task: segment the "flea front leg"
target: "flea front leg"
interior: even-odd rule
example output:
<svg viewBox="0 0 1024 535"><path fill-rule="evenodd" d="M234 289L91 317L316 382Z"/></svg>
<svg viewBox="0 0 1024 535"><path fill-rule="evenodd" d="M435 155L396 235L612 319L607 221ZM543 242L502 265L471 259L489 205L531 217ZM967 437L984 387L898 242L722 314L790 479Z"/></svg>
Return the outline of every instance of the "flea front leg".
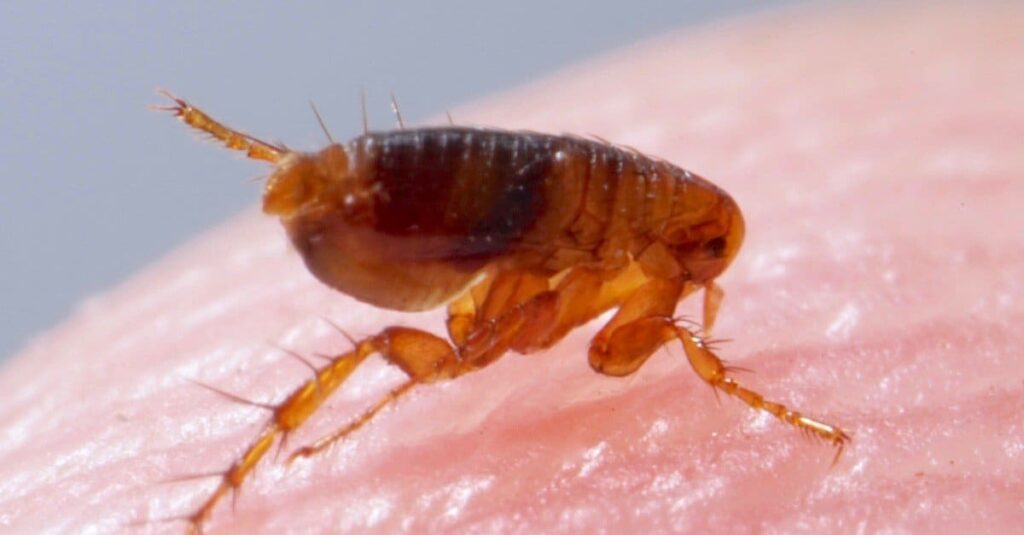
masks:
<svg viewBox="0 0 1024 535"><path fill-rule="evenodd" d="M728 367L706 346L701 338L681 325L671 316L676 302L683 289L683 282L654 279L638 289L624 301L617 314L593 339L589 354L590 364L597 371L606 375L621 376L630 374L640 367L653 352L671 340L679 340L692 367L699 377L716 389L736 397L754 409L766 411L785 423L818 436L837 448L837 458L849 440L848 434L839 427L810 418L779 403L767 400L761 395L741 385L730 376Z"/></svg>
<svg viewBox="0 0 1024 535"><path fill-rule="evenodd" d="M662 327L666 332L671 331L681 341L688 359L695 372L705 381L713 387L739 399L754 409L766 411L785 423L799 429L807 431L837 447L835 460L839 458L843 449L850 439L849 435L841 428L803 415L799 412L790 409L783 404L767 400L760 394L741 385L729 375L729 368L704 344L703 340L682 326L674 325Z"/></svg>

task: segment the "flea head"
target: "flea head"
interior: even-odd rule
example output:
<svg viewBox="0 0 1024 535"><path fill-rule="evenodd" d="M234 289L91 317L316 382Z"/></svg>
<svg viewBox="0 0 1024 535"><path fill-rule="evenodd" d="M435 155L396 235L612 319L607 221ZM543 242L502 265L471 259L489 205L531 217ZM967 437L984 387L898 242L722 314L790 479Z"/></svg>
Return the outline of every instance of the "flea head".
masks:
<svg viewBox="0 0 1024 535"><path fill-rule="evenodd" d="M726 269L738 253L743 241L745 230L745 223L739 207L729 196L722 193L720 201L714 209L709 212L707 221L695 227L694 231L696 239L683 257L682 264L693 282L701 283L715 279Z"/></svg>
<svg viewBox="0 0 1024 535"><path fill-rule="evenodd" d="M453 247L448 237L390 232L380 221L380 212L390 199L367 160L351 145L332 145L316 153L288 153L278 163L267 183L264 195L264 211L279 217L297 251L312 274L325 284L361 301L392 310L417 311L431 309L450 301L477 277L476 271L449 261L443 252ZM392 211L384 215L396 216Z"/></svg>
<svg viewBox="0 0 1024 535"><path fill-rule="evenodd" d="M280 160L266 183L263 200L263 209L265 213L287 218L305 209L333 202L339 197L339 188L344 186L349 170L349 158L344 145L332 144L316 154L308 154L295 152L289 153Z"/></svg>

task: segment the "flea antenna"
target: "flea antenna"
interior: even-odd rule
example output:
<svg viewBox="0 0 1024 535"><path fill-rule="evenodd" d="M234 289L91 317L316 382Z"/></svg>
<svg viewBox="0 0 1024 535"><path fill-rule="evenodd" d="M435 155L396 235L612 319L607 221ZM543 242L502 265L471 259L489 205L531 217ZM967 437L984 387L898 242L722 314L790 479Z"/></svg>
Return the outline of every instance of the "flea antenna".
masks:
<svg viewBox="0 0 1024 535"><path fill-rule="evenodd" d="M310 99L309 104L321 128L329 142L333 144L335 142L333 138L325 124L313 101Z"/></svg>
<svg viewBox="0 0 1024 535"><path fill-rule="evenodd" d="M392 91L391 95L391 105L393 113L396 117L399 129L404 129L405 125L400 111L398 105L396 98Z"/></svg>
<svg viewBox="0 0 1024 535"><path fill-rule="evenodd" d="M282 145L275 145L261 140L243 132L229 128L211 117L201 110L166 90L160 89L158 93L172 101L173 105L157 106L149 106L154 110L170 113L189 126L219 141L228 149L245 152L249 158L274 163L278 162L289 150Z"/></svg>

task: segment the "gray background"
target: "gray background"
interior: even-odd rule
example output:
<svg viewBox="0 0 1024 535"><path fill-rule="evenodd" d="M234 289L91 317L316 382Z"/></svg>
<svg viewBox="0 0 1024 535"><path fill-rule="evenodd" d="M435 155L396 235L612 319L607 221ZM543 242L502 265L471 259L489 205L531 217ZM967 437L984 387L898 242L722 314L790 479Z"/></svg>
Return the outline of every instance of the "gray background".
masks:
<svg viewBox="0 0 1024 535"><path fill-rule="evenodd" d="M262 170L212 147L202 147L180 126L145 109L159 100L153 90L164 85L245 130L307 150L323 143L306 103L313 98L339 139L359 131L359 88L369 95L372 125L393 125L387 106L387 93L395 91L408 121L422 120L473 98L527 82L569 64L678 27L785 3L781 1L597 0L431 1L382 1L277 4L147 2L71 3L59 6L38 1L0 4L0 340L0 359L67 314L83 298L112 285L185 240L257 201L258 190L243 181ZM204 169L202 176L181 176L181 157L190 160L188 169Z"/></svg>

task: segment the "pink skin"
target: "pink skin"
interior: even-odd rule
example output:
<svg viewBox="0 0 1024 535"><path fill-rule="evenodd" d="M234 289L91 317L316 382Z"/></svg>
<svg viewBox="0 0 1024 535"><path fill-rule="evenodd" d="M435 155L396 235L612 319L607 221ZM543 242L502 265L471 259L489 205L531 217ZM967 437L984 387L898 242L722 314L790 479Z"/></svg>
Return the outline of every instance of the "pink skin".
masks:
<svg viewBox="0 0 1024 535"><path fill-rule="evenodd" d="M599 323L580 328L547 354L507 357L484 371L447 384L420 388L351 438L317 458L292 465L266 460L243 488L234 515L226 499L207 526L210 532L451 532L736 531L799 532L1017 530L1024 520L1024 197L1024 77L1020 3L971 9L933 6L787 13L715 26L628 50L454 115L466 123L596 134L668 159L709 177L733 194L745 211L749 236L739 259L720 281L727 293L715 334L736 340L721 349L722 357L754 371L738 378L765 395L850 430L854 441L834 468L831 449L725 397L721 401L691 372L675 343L626 380L598 376L586 366L586 345ZM357 336L397 323L442 332L443 312L409 315L374 309L323 287L307 273L274 221L250 211L84 306L70 320L35 341L1 371L0 526L4 532L119 530L182 532L186 524L145 521L190 513L216 484L213 479L164 482L183 475L224 469L266 418L262 410L234 403L185 381L194 378L256 400L279 401L310 372L274 344L308 355L340 352L348 343L320 317L330 318ZM288 444L295 448L337 428L401 379L401 373L373 358ZM679 311L698 314L697 299L689 299Z"/></svg>

